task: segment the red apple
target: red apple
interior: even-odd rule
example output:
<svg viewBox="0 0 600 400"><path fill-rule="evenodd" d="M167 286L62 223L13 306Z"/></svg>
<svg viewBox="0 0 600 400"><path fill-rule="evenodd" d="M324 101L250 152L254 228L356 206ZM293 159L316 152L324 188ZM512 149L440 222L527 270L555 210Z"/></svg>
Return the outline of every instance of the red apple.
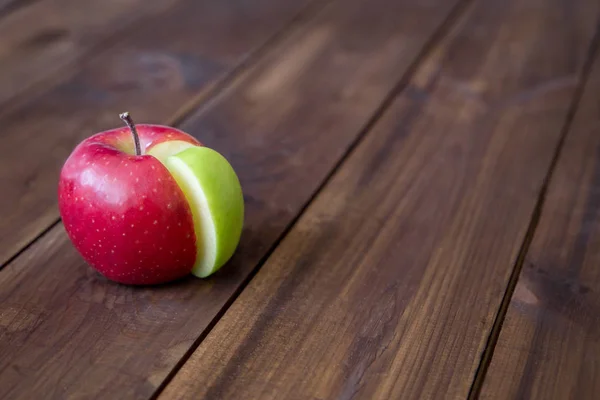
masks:
<svg viewBox="0 0 600 400"><path fill-rule="evenodd" d="M240 238L243 216L243 200L237 177L225 159L205 147L192 136L175 128L157 125L142 124L135 126L127 114L122 114L128 126L99 133L86 139L76 147L63 166L59 182L59 210L67 233L76 248L89 264L109 279L125 284L152 284L168 282L183 277L191 272L202 277L210 275L228 260Z"/></svg>

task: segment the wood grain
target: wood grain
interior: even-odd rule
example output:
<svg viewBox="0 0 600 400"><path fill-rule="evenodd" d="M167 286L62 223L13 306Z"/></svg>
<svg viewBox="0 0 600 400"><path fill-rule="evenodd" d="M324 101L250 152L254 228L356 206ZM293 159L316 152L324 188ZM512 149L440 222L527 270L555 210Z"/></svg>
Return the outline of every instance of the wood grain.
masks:
<svg viewBox="0 0 600 400"><path fill-rule="evenodd" d="M107 39L123 35L132 24L160 14L182 0L131 0L127 1L115 0L102 1L84 0L22 0L0 3L0 104L4 108L9 107L24 96L31 96L30 89L47 86L53 81L49 78L60 72L61 76L72 74L78 67L77 61L87 56L93 56Z"/></svg>
<svg viewBox="0 0 600 400"><path fill-rule="evenodd" d="M163 392L159 399L436 399L466 399L481 356L574 95L595 28L596 5L591 1L510 1L481 0L457 26L328 183L264 265ZM577 18L564 20L563 8L569 6Z"/></svg>
<svg viewBox="0 0 600 400"><path fill-rule="evenodd" d="M129 35L107 52L80 65L81 71L71 79L13 112L0 118L0 124L3 128L0 149L0 186L4 189L0 200L0 265L4 263L50 225L58 219L57 198L56 190L60 168L76 144L93 133L122 125L117 115L125 110L131 112L136 122L170 124L181 110L187 111L189 101L196 101L248 59L272 37L303 12L309 1L293 1L263 0L251 2L186 0ZM20 149L26 149L26 163ZM307 11L308 15L319 8L315 7Z"/></svg>
<svg viewBox="0 0 600 400"><path fill-rule="evenodd" d="M598 113L600 106L600 60L597 59L593 68L574 122L567 137L549 187L538 226L514 292L482 390L481 399L596 399L600 390L600 257L600 120Z"/></svg>
<svg viewBox="0 0 600 400"><path fill-rule="evenodd" d="M364 126L456 3L440 0L426 2L375 0L344 0L330 4L317 18L297 27L254 68L250 68L204 111L197 114L182 127L227 156L239 173L245 195L247 216L241 244L232 261L212 278L207 280L191 279L157 288L131 288L106 282L82 262L59 225L0 272L0 397L31 399L44 393L44 398L146 398L154 392L212 322L297 215L359 134ZM167 91L163 100L165 105L173 101ZM144 104L135 105L135 113L143 111Z"/></svg>

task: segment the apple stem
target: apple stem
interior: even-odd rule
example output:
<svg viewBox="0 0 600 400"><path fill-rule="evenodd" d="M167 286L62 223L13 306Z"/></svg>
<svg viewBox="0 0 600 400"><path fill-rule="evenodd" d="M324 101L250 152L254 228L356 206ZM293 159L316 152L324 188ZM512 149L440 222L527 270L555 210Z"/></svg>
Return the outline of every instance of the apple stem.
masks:
<svg viewBox="0 0 600 400"><path fill-rule="evenodd" d="M129 113L130 112L124 112L119 115L120 119L124 121L124 123L128 126L130 130L134 140L135 150L136 155L138 156L142 155L141 147L139 137L134 123Z"/></svg>

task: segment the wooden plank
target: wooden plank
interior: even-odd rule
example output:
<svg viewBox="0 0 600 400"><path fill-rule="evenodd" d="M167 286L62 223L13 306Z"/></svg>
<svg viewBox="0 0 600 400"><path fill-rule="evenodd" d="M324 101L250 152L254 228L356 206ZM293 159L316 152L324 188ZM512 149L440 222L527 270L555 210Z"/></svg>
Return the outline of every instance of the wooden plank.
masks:
<svg viewBox="0 0 600 400"><path fill-rule="evenodd" d="M304 10L309 1L293 1L263 0L251 2L185 0L168 12L160 15L126 37L106 53L85 63L81 71L71 79L12 113L0 118L2 133L0 184L4 192L0 199L0 263L3 264L44 230L58 219L56 188L60 167L77 143L92 133L120 125L117 113L129 110L136 120L171 124L181 110L188 111L190 102L197 102L213 87L250 58L253 52L286 26ZM23 152L14 150L27 148L27 162L23 163ZM308 13L318 10L316 5Z"/></svg>
<svg viewBox="0 0 600 400"><path fill-rule="evenodd" d="M330 5L314 20L298 27L254 68L248 70L203 113L198 114L182 127L227 156L239 173L246 197L246 223L240 247L231 262L209 280L190 279L158 288L132 288L106 282L86 266L68 241L60 224L0 272L0 397L31 399L42 394L47 398L81 397L122 398L147 398L156 390L199 338L305 205L331 170L357 137L364 125L405 72L456 3L440 0L426 2L375 0L340 0ZM136 113L144 109L133 104ZM165 94L164 105L171 99Z"/></svg>
<svg viewBox="0 0 600 400"><path fill-rule="evenodd" d="M12 107L15 101L23 100L23 95L31 96L30 89L47 86L58 72L62 75L72 74L79 66L77 61L99 50L100 45L108 39L123 35L132 24L153 16L157 16L182 0L140 0L124 1L114 0L104 1L80 0L22 0L0 3L0 104L3 108Z"/></svg>
<svg viewBox="0 0 600 400"><path fill-rule="evenodd" d="M578 111L564 145L543 205L542 213L512 298L483 387L481 397L491 399L596 399L600 390L600 270L600 249L597 245L600 239L600 118L597 113L600 108L600 60L596 59Z"/></svg>
<svg viewBox="0 0 600 400"><path fill-rule="evenodd" d="M567 115L595 27L597 6L594 1L510 1L480 0L408 86L335 175L160 396L165 399L228 399L249 398L272 399L413 399L467 398L485 344ZM571 18L564 19L563 8L572 6Z"/></svg>

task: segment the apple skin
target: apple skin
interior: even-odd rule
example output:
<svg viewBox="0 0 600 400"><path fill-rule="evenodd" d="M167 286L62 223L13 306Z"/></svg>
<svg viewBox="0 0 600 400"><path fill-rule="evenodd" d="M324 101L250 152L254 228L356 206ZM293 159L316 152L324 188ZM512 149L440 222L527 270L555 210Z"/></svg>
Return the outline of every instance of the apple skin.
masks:
<svg viewBox="0 0 600 400"><path fill-rule="evenodd" d="M76 248L87 262L108 279L125 284L145 285L169 282L189 274L195 262L197 249L193 220L189 205L182 191L167 169L158 158L148 154L160 143L171 142L193 146L203 146L194 137L174 128L159 125L139 124L137 128L143 155L136 155L130 130L126 127L114 129L96 134L82 141L74 150L66 161L61 171L58 190L59 209L66 232Z"/></svg>

